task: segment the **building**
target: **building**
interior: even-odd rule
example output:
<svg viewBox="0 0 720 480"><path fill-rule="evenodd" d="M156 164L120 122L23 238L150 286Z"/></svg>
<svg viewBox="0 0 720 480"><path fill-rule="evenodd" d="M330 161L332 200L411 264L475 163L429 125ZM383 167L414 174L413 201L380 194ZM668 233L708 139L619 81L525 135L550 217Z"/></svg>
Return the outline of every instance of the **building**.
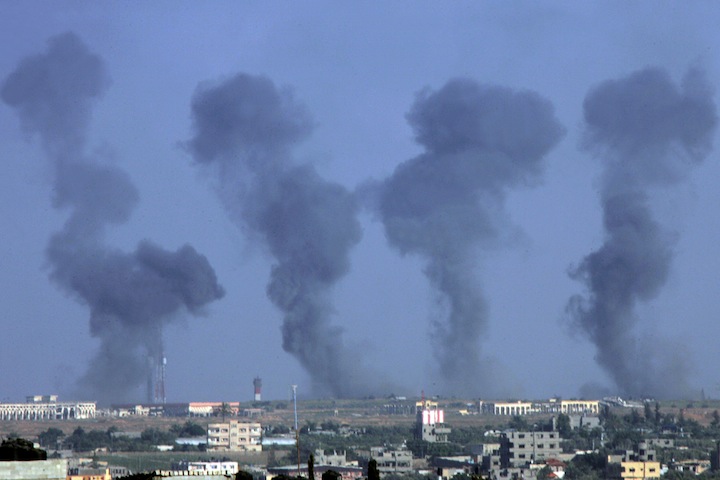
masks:
<svg viewBox="0 0 720 480"><path fill-rule="evenodd" d="M63 459L52 459L50 460L24 461L0 461L0 479L7 480L66 480L67 474L67 460Z"/></svg>
<svg viewBox="0 0 720 480"><path fill-rule="evenodd" d="M364 475L363 468L355 466L332 466L314 465L314 471L315 479L319 480L326 471L332 470L340 474L341 480L356 480ZM270 480L274 477L280 475L287 475L291 477L296 477L300 476L308 478L308 469L306 464L300 466L299 471L297 466L273 467L267 469L266 480Z"/></svg>
<svg viewBox="0 0 720 480"><path fill-rule="evenodd" d="M29 420L33 421L44 420L62 420L95 418L96 414L96 402L58 402L58 395L51 395L39 396L26 396L26 403L0 403L0 420Z"/></svg>
<svg viewBox="0 0 720 480"><path fill-rule="evenodd" d="M208 425L207 436L207 451L240 451L257 452L262 451L261 434L262 428L260 423L248 422L242 422L234 420L224 423L212 423Z"/></svg>
<svg viewBox="0 0 720 480"><path fill-rule="evenodd" d="M237 474L239 470L239 466L238 462L232 461L225 461L203 462L199 461L195 462L184 461L172 466L174 471L182 471L193 472L196 474L233 475Z"/></svg>
<svg viewBox="0 0 720 480"><path fill-rule="evenodd" d="M571 415L568 415L571 429L576 430L590 430L601 427L600 420L599 416L593 416L582 414L575 414Z"/></svg>
<svg viewBox="0 0 720 480"><path fill-rule="evenodd" d="M537 413L560 413L568 415L574 414L599 415L600 404L600 400L563 400L552 398L547 401L540 402L518 401L479 401L478 408L481 414L519 416Z"/></svg>
<svg viewBox="0 0 720 480"><path fill-rule="evenodd" d="M598 415L600 411L600 404L599 400L564 400L550 399L549 403L543 404L547 410L542 410L551 413L561 413L566 415L575 414L585 414Z"/></svg>
<svg viewBox="0 0 720 480"><path fill-rule="evenodd" d="M503 402L499 401L493 402L486 402L480 401L480 412L485 414L496 415L508 415L512 416L519 415L527 415L534 412L533 405L532 403L519 401L511 402Z"/></svg>
<svg viewBox="0 0 720 480"><path fill-rule="evenodd" d="M110 468L85 468L79 467L77 468L72 468L68 470L66 480L112 480Z"/></svg>
<svg viewBox="0 0 720 480"><path fill-rule="evenodd" d="M447 443L449 434L452 430L444 425L444 411L438 408L437 402L427 401L416 402L416 437L424 441L432 443Z"/></svg>
<svg viewBox="0 0 720 480"><path fill-rule="evenodd" d="M661 474L660 469L660 462L630 461L628 462L621 462L621 478L629 480L640 480L652 478L659 478Z"/></svg>
<svg viewBox="0 0 720 480"><path fill-rule="evenodd" d="M413 472L412 463L412 452L408 450L389 450L382 447L371 447L371 458L377 462L378 471L382 474L403 474Z"/></svg>
<svg viewBox="0 0 720 480"><path fill-rule="evenodd" d="M541 463L550 458L558 458L562 452L561 443L562 439L557 431L507 431L502 434L500 438L500 465L502 469L511 468L518 468L537 463Z"/></svg>
<svg viewBox="0 0 720 480"><path fill-rule="evenodd" d="M317 449L314 453L314 460L315 464L319 465L330 466L348 466L349 464L347 459L346 452L338 453L335 450L331 453L325 453L325 451L321 449ZM354 461L354 466L357 466L357 461Z"/></svg>

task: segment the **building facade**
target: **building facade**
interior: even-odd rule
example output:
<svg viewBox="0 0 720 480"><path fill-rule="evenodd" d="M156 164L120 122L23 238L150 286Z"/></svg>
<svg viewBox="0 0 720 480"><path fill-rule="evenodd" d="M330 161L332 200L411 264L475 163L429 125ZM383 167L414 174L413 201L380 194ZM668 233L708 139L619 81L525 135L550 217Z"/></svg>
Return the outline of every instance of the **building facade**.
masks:
<svg viewBox="0 0 720 480"><path fill-rule="evenodd" d="M371 458L377 462L378 471L382 474L403 474L413 472L412 463L412 452L408 450L387 450L383 447L371 447Z"/></svg>
<svg viewBox="0 0 720 480"><path fill-rule="evenodd" d="M208 425L207 436L207 451L240 451L257 452L262 451L262 447L261 436L262 428L260 423L250 422L242 422L235 420L222 423L212 423Z"/></svg>
<svg viewBox="0 0 720 480"><path fill-rule="evenodd" d="M444 411L438 408L437 402L427 401L416 402L416 437L424 441L432 443L447 443L449 434L452 430L444 425Z"/></svg>
<svg viewBox="0 0 720 480"><path fill-rule="evenodd" d="M659 462L652 462L633 461L629 462L621 462L621 478L629 480L642 480L652 478L659 478L661 474Z"/></svg>
<svg viewBox="0 0 720 480"><path fill-rule="evenodd" d="M96 414L96 402L57 402L57 396L39 396L37 397L28 397L28 400L37 398L42 401L33 401L25 403L0 403L0 420L28 420L32 421L47 420L62 420L95 418Z"/></svg>
<svg viewBox="0 0 720 480"><path fill-rule="evenodd" d="M559 457L562 452L561 443L562 439L557 431L509 431L503 433L500 438L500 462L501 468L521 467L535 463L541 463L547 459Z"/></svg>

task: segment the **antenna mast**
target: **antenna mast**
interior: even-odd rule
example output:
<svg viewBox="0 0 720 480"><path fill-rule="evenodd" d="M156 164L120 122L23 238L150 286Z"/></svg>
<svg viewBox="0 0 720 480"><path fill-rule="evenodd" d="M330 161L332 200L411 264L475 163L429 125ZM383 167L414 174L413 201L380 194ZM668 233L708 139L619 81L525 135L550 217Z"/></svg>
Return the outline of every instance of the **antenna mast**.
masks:
<svg viewBox="0 0 720 480"><path fill-rule="evenodd" d="M299 435L298 423L297 404L297 397L296 395L297 385L292 385L293 398L294 410L294 425L296 436L297 460L297 475L300 476L300 458Z"/></svg>

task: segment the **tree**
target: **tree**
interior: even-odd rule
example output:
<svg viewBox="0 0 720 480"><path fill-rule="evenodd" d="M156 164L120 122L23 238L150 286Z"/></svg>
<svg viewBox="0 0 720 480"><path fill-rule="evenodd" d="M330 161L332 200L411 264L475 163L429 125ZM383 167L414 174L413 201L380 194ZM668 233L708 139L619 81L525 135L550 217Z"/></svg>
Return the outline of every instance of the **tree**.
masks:
<svg viewBox="0 0 720 480"><path fill-rule="evenodd" d="M308 479L311 480L315 480L314 473L314 455L311 453L308 458Z"/></svg>
<svg viewBox="0 0 720 480"><path fill-rule="evenodd" d="M550 478L550 474L553 473L552 468L547 465L546 464L543 468L538 471L537 476L536 475L537 480L546 480Z"/></svg>
<svg viewBox="0 0 720 480"><path fill-rule="evenodd" d="M224 423L226 416L231 414L231 409L228 403L223 401L220 407L220 413Z"/></svg>
<svg viewBox="0 0 720 480"><path fill-rule="evenodd" d="M27 440L20 438L11 438L3 441L0 445L0 461L22 461L47 460L47 454L45 450L35 449L33 443Z"/></svg>
<svg viewBox="0 0 720 480"><path fill-rule="evenodd" d="M379 471L377 466L377 462L375 459L371 459L368 463L367 478L369 480L379 480L380 476Z"/></svg>
<svg viewBox="0 0 720 480"><path fill-rule="evenodd" d="M241 470L240 470L236 473L235 478L235 480L253 480L253 476L248 472Z"/></svg>
<svg viewBox="0 0 720 480"><path fill-rule="evenodd" d="M528 425L525 419L517 415L516 415L514 416L513 416L509 423L510 428L514 429L518 431L524 431L528 429Z"/></svg>
<svg viewBox="0 0 720 480"><path fill-rule="evenodd" d="M341 478L341 474L336 471L329 469L331 470L326 470L322 475L322 480L338 480Z"/></svg>
<svg viewBox="0 0 720 480"><path fill-rule="evenodd" d="M569 415L564 414L559 414L557 418L557 429L561 437L566 439L570 437L572 432Z"/></svg>
<svg viewBox="0 0 720 480"><path fill-rule="evenodd" d="M63 431L59 429L50 427L46 430L38 435L38 439L41 446L50 447L57 447L58 440L65 435Z"/></svg>

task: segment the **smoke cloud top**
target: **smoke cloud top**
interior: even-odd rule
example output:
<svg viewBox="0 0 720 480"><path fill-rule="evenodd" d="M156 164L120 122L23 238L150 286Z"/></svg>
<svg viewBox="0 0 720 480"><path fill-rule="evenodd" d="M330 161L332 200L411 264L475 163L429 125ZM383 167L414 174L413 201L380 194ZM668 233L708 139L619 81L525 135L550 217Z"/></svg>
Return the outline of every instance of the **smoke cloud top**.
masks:
<svg viewBox="0 0 720 480"><path fill-rule="evenodd" d="M425 274L447 305L447 319L433 321L432 338L435 356L447 389L453 394L477 394L480 389L486 393L494 387L487 369L482 368L480 342L488 321L487 307L476 277L478 247L492 247L500 243L508 221L504 211L505 196L511 188L536 182L542 171L542 160L565 133L555 117L552 104L535 93L479 84L470 79L453 79L437 91L426 90L419 93L407 117L417 140L425 149L424 153L400 164L392 175L378 185L377 206L389 243L403 254L417 254L427 259Z"/></svg>
<svg viewBox="0 0 720 480"><path fill-rule="evenodd" d="M91 117L91 107L107 88L109 81L102 59L91 52L75 34L67 33L49 39L47 52L24 59L3 83L0 96L4 102L16 109L25 132L39 137L54 171L54 207L69 210L69 216L62 230L53 235L47 248L50 276L64 291L90 308L90 331L101 343L95 358L80 381L80 388L101 402L123 400L147 380L147 356L158 357L162 352L162 327L184 310L197 315L206 304L223 296L223 292L207 259L187 244L174 252L167 251L145 240L130 254L105 246L104 236L107 225L126 223L138 201L138 192L126 172L85 151L86 133Z"/></svg>
<svg viewBox="0 0 720 480"><path fill-rule="evenodd" d="M587 294L572 296L567 308L573 322L596 346L598 363L604 368L624 395L679 396L691 393L687 380L688 364L680 346L657 340L652 344L641 342L634 330L638 320L635 312L636 304L654 299L667 280L672 262L675 235L654 218L650 197L654 187L671 188L682 181L693 164L702 161L710 151L717 120L712 91L700 70L690 70L684 77L681 85L677 85L663 68L647 68L621 79L606 81L589 92L583 105L586 127L585 147L600 156L604 167L601 190L605 241L599 249L585 257L570 275L587 286Z"/></svg>
<svg viewBox="0 0 720 480"><path fill-rule="evenodd" d="M357 217L357 206L353 195L340 185L322 179L312 165L297 165L292 162L291 150L294 145L308 136L312 129L312 122L305 108L298 104L289 90L279 89L266 77L238 74L217 84L200 84L191 103L195 134L186 145L197 163L207 165L217 173L219 193L230 215L252 237L264 245L275 260L267 290L268 297L284 314L282 329L284 350L296 357L310 375L318 391L340 396L366 394L371 387L365 374L344 348L341 329L331 324L333 311L330 294L333 285L349 271L349 251L361 239L361 229Z"/></svg>

